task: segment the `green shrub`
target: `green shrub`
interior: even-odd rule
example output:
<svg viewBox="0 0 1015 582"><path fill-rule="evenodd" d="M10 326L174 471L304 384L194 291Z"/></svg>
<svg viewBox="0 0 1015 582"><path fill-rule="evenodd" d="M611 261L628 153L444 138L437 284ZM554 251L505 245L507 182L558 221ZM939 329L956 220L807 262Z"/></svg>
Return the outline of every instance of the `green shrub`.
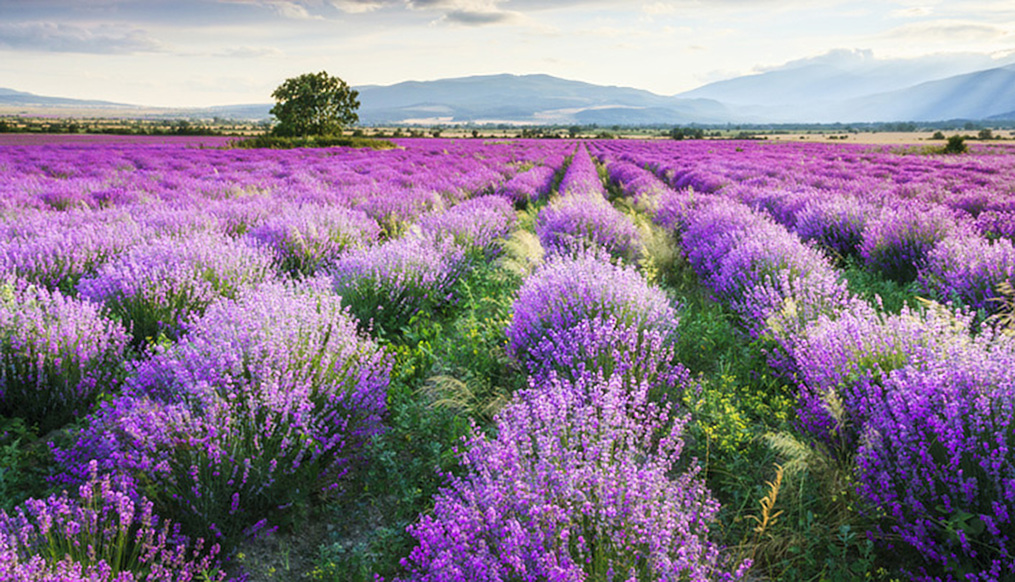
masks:
<svg viewBox="0 0 1015 582"><path fill-rule="evenodd" d="M312 136L293 137L270 135L263 135L255 137L230 142L231 147L245 149L265 148L270 149L313 148L338 147L367 148L377 150L392 149L398 147L388 140L363 137L327 136Z"/></svg>

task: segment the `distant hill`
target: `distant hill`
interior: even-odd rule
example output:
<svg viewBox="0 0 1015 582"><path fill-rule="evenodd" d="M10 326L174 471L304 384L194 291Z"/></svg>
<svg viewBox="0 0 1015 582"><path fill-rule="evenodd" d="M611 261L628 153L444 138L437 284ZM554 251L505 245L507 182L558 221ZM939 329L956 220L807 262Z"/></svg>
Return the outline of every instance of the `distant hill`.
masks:
<svg viewBox="0 0 1015 582"><path fill-rule="evenodd" d="M497 122L543 124L595 123L612 124L637 123L641 124L718 123L728 121L733 115L724 105L709 99L690 99L661 96L647 91L625 87L603 86L538 74L522 76L503 74L420 82L410 81L388 86L359 86L361 106L359 114L363 123L438 122Z"/></svg>
<svg viewBox="0 0 1015 582"><path fill-rule="evenodd" d="M742 117L758 122L846 122L903 121L938 121L956 119L987 119L997 114L1015 109L1015 101L1011 98L1015 85L1011 80L1012 65L976 70L967 70L977 62L957 60L951 61L927 57L923 59L888 61L855 59L816 59L766 72L715 82L678 95L685 98L706 98L722 103Z"/></svg>
<svg viewBox="0 0 1015 582"><path fill-rule="evenodd" d="M731 123L777 123L978 120L1015 120L1015 64L941 77L942 72L959 70L970 63L935 65L933 60L845 63L812 59L797 65L717 82L672 97L627 87L603 86L544 75L486 75L427 81L409 81L387 86L368 85L356 87L360 93L359 120L365 125L408 124L502 123L520 125L578 124L619 125L671 125ZM0 89L0 114L74 115L255 120L269 119L270 103L196 108L155 108L109 102L40 96L9 89Z"/></svg>
<svg viewBox="0 0 1015 582"><path fill-rule="evenodd" d="M45 105L56 107L127 108L135 107L130 105L96 100L83 100L67 98L42 96L0 87L0 104L13 106L22 105L36 106Z"/></svg>
<svg viewBox="0 0 1015 582"><path fill-rule="evenodd" d="M924 83L911 87L852 100L842 104L838 110L840 116L846 116L855 121L930 120L963 119L987 119L1010 113L1015 106L1015 66L991 69Z"/></svg>

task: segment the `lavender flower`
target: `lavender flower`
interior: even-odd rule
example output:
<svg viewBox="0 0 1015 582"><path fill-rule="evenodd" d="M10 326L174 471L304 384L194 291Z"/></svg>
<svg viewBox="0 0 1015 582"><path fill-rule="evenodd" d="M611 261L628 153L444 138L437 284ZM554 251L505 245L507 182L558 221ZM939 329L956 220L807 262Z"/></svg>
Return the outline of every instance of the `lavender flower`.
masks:
<svg viewBox="0 0 1015 582"><path fill-rule="evenodd" d="M0 578L7 580L43 580L79 582L182 582L202 580L225 580L225 574L216 568L217 544L205 549L203 540L199 539L194 543L178 533L178 526L168 521L160 522L149 499L138 498L131 485L97 474L96 463L90 463L88 480L80 487L77 496L71 497L67 492L44 499L28 499L12 516L0 510Z"/></svg>
<svg viewBox="0 0 1015 582"><path fill-rule="evenodd" d="M863 234L867 224L874 214L874 208L856 198L837 196L829 199L817 199L807 204L796 216L795 230L803 241L814 241L823 248L840 257L854 256L859 252L858 248L863 239Z"/></svg>
<svg viewBox="0 0 1015 582"><path fill-rule="evenodd" d="M1011 240L1001 238L992 243L978 236L949 236L936 245L929 254L925 266L918 275L918 282L923 290L945 300L957 300L969 308L990 315L1001 306L997 289L999 283L1015 281L1015 249Z"/></svg>
<svg viewBox="0 0 1015 582"><path fill-rule="evenodd" d="M545 378L551 371L565 377L602 372L605 376L619 375L642 379L674 381L681 373L681 369L671 367L672 344L678 320L675 310L662 292L650 286L635 269L611 264L600 255L586 252L576 256L551 258L522 285L515 302L513 320L507 330L508 350L534 377Z"/></svg>
<svg viewBox="0 0 1015 582"><path fill-rule="evenodd" d="M176 345L139 364L122 397L106 404L93 416L73 447L55 453L65 471L61 479L80 482L83 465L94 458L102 470L126 473L139 483L151 484L151 493L160 512L180 522L189 534L215 537L228 545L264 526L265 518L338 483L349 468L349 460L362 443L380 430L380 415L384 412L390 365L387 355L361 336L337 298L328 292L326 279L305 281L300 288L276 283L242 292L236 301L220 301L189 325L188 335Z"/></svg>
<svg viewBox="0 0 1015 582"><path fill-rule="evenodd" d="M421 310L440 311L454 299L453 287L463 267L464 251L450 239L436 239L420 236L409 236L372 247L350 252L341 257L329 272L334 282L334 292L342 297L343 302L365 327L373 321L373 327L394 334L408 323L410 317Z"/></svg>
<svg viewBox="0 0 1015 582"><path fill-rule="evenodd" d="M103 310L92 304L64 296L58 291L51 292L35 286L16 281L0 284L0 415L21 417L38 426L43 433L61 426L78 415L86 413L100 393L115 391L123 374L122 363L128 340L127 332L121 325L104 317Z"/></svg>
<svg viewBox="0 0 1015 582"><path fill-rule="evenodd" d="M872 390L870 400L873 406L864 444L858 457L859 491L874 509L871 515L879 520L883 533L918 551L928 561L910 573L925 580L1000 580L1015 570L1015 466L1011 452L1015 446L1015 350L1009 340L981 350L980 346L954 351L949 359L938 360L925 367L910 366L891 373L880 388Z"/></svg>
<svg viewBox="0 0 1015 582"><path fill-rule="evenodd" d="M496 194L505 197L515 204L536 201L547 197L553 185L556 171L553 167L545 166L535 166L511 178L498 187Z"/></svg>
<svg viewBox="0 0 1015 582"><path fill-rule="evenodd" d="M859 248L860 254L867 266L898 282L908 282L914 280L925 263L930 252L938 242L955 229L955 220L949 212L940 207L922 208L885 208L880 215L869 223Z"/></svg>
<svg viewBox="0 0 1015 582"><path fill-rule="evenodd" d="M571 254L589 248L601 249L616 258L630 262L636 262L641 253L642 249L637 229L632 221L601 197L572 195L557 199L539 213L536 222L536 231L547 254Z"/></svg>
<svg viewBox="0 0 1015 582"><path fill-rule="evenodd" d="M559 191L563 196L576 195L605 198L606 191L597 169L585 145L579 144L574 153L559 186Z"/></svg>
<svg viewBox="0 0 1015 582"><path fill-rule="evenodd" d="M648 383L626 384L619 376L607 381L590 378L564 382L553 377L522 392L497 417L497 437L489 441L475 428L460 457L467 472L463 477L449 477L448 485L436 498L434 511L408 529L421 543L403 563L411 571L411 580L448 582L452 581L625 579L632 580L726 580L739 578L749 564L741 564L733 573L722 567L718 546L708 540L708 525L719 509L697 476L697 467L675 475L682 448L681 433L686 419L672 418L669 410L648 403Z"/></svg>
<svg viewBox="0 0 1015 582"><path fill-rule="evenodd" d="M474 198L458 204L443 212L435 212L422 216L417 224L424 237L435 239L449 235L459 245L489 259L496 254L497 243L503 241L510 233L517 219L514 209L505 198L493 195L487 195Z"/></svg>
<svg viewBox="0 0 1015 582"><path fill-rule="evenodd" d="M143 247L136 248L119 259L100 268L97 273L81 280L77 289L83 298L106 305L112 314L131 324L135 345L142 345L162 334L175 338L180 331L183 320L193 314L199 314L218 297L234 297L241 288L269 279L272 275L272 263L270 258L256 249L221 235L205 234L184 240L171 238L158 239Z"/></svg>
<svg viewBox="0 0 1015 582"><path fill-rule="evenodd" d="M264 223L250 231L250 238L273 252L280 267L291 275L311 275L334 264L340 255L348 249L364 247L379 237L380 229L376 222L361 212L334 206L322 207L313 205L294 208L268 219Z"/></svg>

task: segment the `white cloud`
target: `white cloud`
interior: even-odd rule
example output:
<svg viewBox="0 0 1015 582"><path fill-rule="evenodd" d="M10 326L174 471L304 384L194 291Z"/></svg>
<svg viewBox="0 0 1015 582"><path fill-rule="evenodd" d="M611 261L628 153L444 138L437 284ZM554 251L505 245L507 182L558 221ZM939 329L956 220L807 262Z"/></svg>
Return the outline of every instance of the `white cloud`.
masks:
<svg viewBox="0 0 1015 582"><path fill-rule="evenodd" d="M102 54L130 54L148 52L160 52L165 50L163 44L152 38L143 30L127 25L98 25L92 26L51 22L33 21L35 22L0 23L0 47L17 50L30 50L35 51Z"/></svg>

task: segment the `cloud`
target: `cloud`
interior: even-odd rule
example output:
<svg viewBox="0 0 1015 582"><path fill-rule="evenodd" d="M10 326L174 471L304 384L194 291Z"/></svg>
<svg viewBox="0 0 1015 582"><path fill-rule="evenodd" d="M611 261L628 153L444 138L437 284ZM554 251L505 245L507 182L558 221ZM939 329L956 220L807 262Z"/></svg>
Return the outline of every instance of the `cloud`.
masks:
<svg viewBox="0 0 1015 582"><path fill-rule="evenodd" d="M381 8L392 4L391 2L387 2L375 0L330 0L329 4L343 12L354 14L360 14L374 11Z"/></svg>
<svg viewBox="0 0 1015 582"><path fill-rule="evenodd" d="M938 41L943 40L985 40L1001 38L1010 34L1009 30L1004 27L982 22L959 20L935 20L908 24L892 29L886 33L886 37L900 39L925 39Z"/></svg>
<svg viewBox="0 0 1015 582"><path fill-rule="evenodd" d="M476 11L464 10L453 10L448 12L443 16L442 20L459 24L468 25L480 25L506 23L517 20L519 15L513 12L492 10L487 11L485 10Z"/></svg>
<svg viewBox="0 0 1015 582"><path fill-rule="evenodd" d="M215 53L211 56L219 57L234 58L252 58L275 57L283 56L284 54L281 50L269 47L258 47L243 46L230 48Z"/></svg>
<svg viewBox="0 0 1015 582"><path fill-rule="evenodd" d="M165 47L142 30L126 25L103 25L91 26L35 21L37 22L0 23L0 47L17 50L24 50L48 52L106 54L125 54L163 52Z"/></svg>
<svg viewBox="0 0 1015 582"><path fill-rule="evenodd" d="M295 20L319 20L324 18L321 15L313 14L308 10L308 6L319 8L322 2L310 0L218 0L225 3L250 5L264 7L273 11L285 18Z"/></svg>

